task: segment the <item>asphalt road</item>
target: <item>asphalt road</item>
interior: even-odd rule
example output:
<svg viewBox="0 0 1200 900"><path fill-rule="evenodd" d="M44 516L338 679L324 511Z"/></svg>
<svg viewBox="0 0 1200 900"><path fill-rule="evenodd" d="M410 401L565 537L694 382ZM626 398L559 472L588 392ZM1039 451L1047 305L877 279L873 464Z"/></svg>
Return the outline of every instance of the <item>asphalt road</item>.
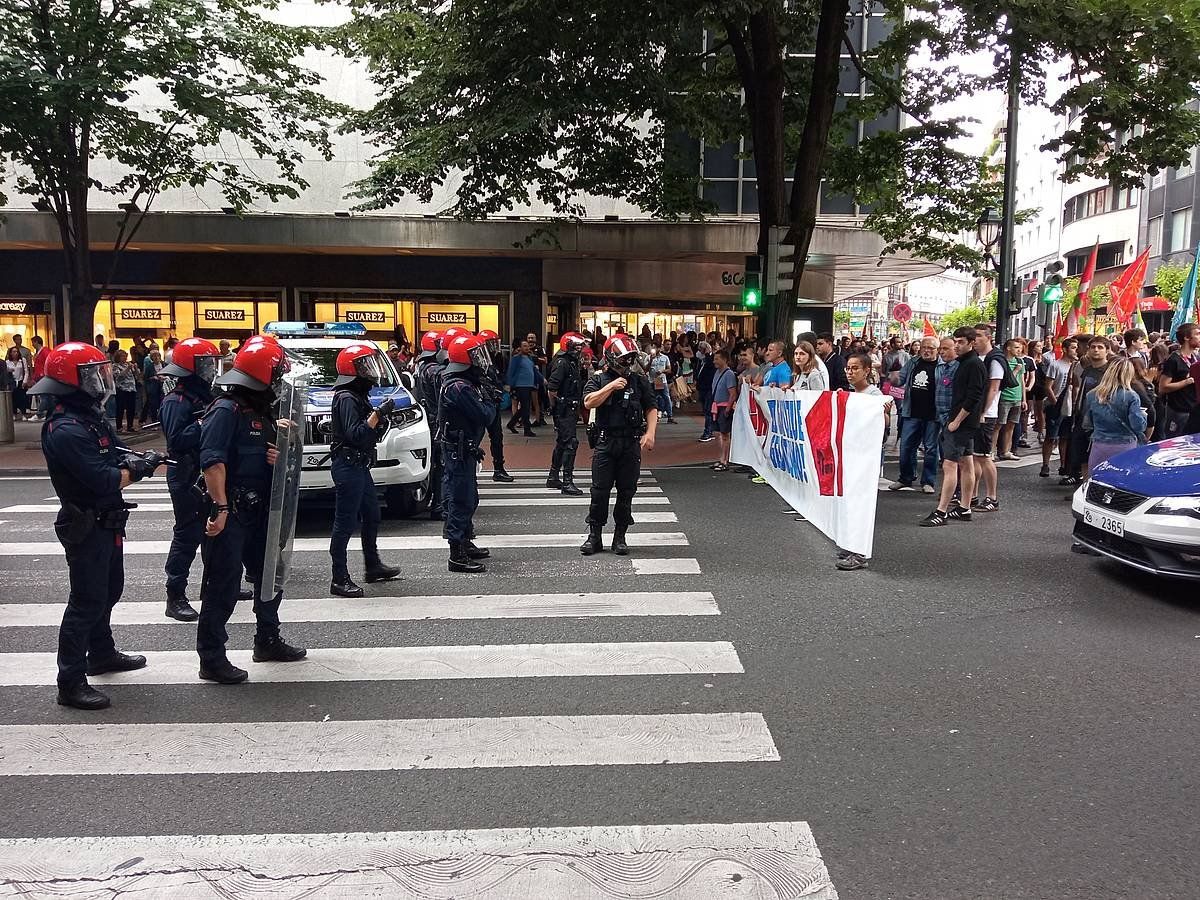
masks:
<svg viewBox="0 0 1200 900"><path fill-rule="evenodd" d="M712 592L720 615L541 615L534 617L291 622L284 603L285 638L312 648L392 648L645 642L731 642L744 672L388 679L310 683L258 682L232 689L194 683L109 686L115 706L97 716L55 706L52 662L43 685L0 684L1 725L260 723L335 721L760 714L778 756L695 763L666 758L656 765L595 759L548 765L496 765L483 749L473 764L343 771L227 771L216 745L173 774L29 775L0 777L0 837L381 832L540 827L806 822L841 898L1191 898L1200 880L1196 851L1200 604L1196 591L1069 553L1070 507L1033 467L1002 471L1000 513L935 530L915 527L933 499L919 494L880 494L875 556L868 571L836 572L832 545L808 525L794 522L769 487L702 469L660 469L646 480L667 502L634 508L658 517L635 533L681 535L684 541L634 550L633 559L696 559L701 574L643 575L610 554L584 559L573 546L497 549L486 577L450 576L441 549L385 553L405 568L405 578L374 592L397 597L635 592ZM490 535L583 533L583 506L529 505L500 488L495 497L514 504L480 510L480 544ZM60 606L65 588L64 562L48 550L0 557L3 603ZM50 503L47 480L0 480L0 524L7 542L51 542L52 512L6 513L14 505ZM191 650L192 628L164 620L118 627L118 643L129 650ZM126 601L161 601L161 554L127 555ZM52 625L14 626L0 617L0 653L52 653L56 634ZM323 552L301 552L290 598L327 598L328 558ZM165 539L168 514L145 512L131 522L129 543ZM385 536L437 535L438 525L425 521L385 521ZM300 537L327 536L330 510L311 507L302 518ZM231 647L250 647L252 625L230 626Z"/></svg>

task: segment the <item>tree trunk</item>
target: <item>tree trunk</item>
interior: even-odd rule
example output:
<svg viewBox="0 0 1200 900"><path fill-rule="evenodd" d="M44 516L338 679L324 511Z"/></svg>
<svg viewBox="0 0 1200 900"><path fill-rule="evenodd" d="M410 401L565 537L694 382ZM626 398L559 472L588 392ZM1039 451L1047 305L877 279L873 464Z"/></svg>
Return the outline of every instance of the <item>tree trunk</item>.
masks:
<svg viewBox="0 0 1200 900"><path fill-rule="evenodd" d="M791 242L795 246L796 260L793 283L798 283L803 273L817 222L824 155L836 107L840 77L840 49L845 20L849 12L849 0L822 0L814 53L812 78L804 125L794 167L793 183L788 212ZM793 312L792 304L777 304L771 321L772 333L785 335L790 331Z"/></svg>

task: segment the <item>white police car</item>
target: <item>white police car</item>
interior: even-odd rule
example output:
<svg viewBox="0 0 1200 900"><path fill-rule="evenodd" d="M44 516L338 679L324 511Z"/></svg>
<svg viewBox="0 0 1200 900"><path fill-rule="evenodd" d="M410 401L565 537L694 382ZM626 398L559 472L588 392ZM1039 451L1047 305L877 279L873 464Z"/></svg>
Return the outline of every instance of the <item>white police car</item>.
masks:
<svg viewBox="0 0 1200 900"><path fill-rule="evenodd" d="M384 493L389 511L400 516L414 516L428 506L431 435L423 410L413 397L411 375L397 372L391 360L376 346L379 361L384 373L381 383L369 393L374 406L390 396L396 407L388 419L388 427L377 448L377 461L372 470L373 481ZM272 322L263 331L275 336L290 356L307 364L312 370L305 413L306 421L301 492L332 490L331 458L329 427L338 352L347 345L367 340L365 327L358 323L336 323Z"/></svg>
<svg viewBox="0 0 1200 900"><path fill-rule="evenodd" d="M1134 448L1117 455L1095 469L1073 497L1074 538L1099 553L1148 573L1200 580L1200 435L1189 435Z"/></svg>

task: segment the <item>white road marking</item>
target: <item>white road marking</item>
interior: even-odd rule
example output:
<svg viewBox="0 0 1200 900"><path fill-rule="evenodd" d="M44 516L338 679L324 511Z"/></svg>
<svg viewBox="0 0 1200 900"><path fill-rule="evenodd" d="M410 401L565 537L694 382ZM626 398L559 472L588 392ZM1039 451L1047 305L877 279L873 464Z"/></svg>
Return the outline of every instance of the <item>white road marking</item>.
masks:
<svg viewBox="0 0 1200 900"><path fill-rule="evenodd" d="M710 900L715 897L838 899L810 826L800 821L719 824L645 825L359 833L38 838L0 840L0 869L19 896L48 896L74 884L105 896L139 895L194 900L252 896L268 889L274 896L405 896L441 900L468 897L484 900L510 900L515 897L591 900L670 898L674 900Z"/></svg>
<svg viewBox="0 0 1200 900"><path fill-rule="evenodd" d="M707 642L631 642L531 644L464 646L310 648L305 662L293 664L253 664L250 650L232 651L228 655L234 664L249 670L251 682L301 682L384 681L602 676L712 674L739 674L745 672L732 643L721 641ZM198 657L190 651L142 651L149 661L146 668L132 672L89 677L94 684L198 684ZM0 653L0 686L54 685L55 681L55 653Z"/></svg>
<svg viewBox="0 0 1200 900"><path fill-rule="evenodd" d="M495 497L485 496L480 499L480 507L523 506L589 506L590 498L586 496L575 497L559 496L555 491L555 496L535 497ZM645 496L639 495L632 498L632 505L670 505L670 499L664 496Z"/></svg>
<svg viewBox="0 0 1200 900"><path fill-rule="evenodd" d="M355 599L336 598L285 599L281 612L287 622L412 621L572 617L673 616L704 616L721 614L715 599L710 592L612 592L604 593L514 594L419 596L374 596ZM58 603L0 603L0 628L58 626L62 618L62 605ZM111 622L115 625L150 625L193 626L165 617L163 603L121 601L113 609ZM238 603L230 622L253 623L255 619L250 603Z"/></svg>
<svg viewBox="0 0 1200 900"><path fill-rule="evenodd" d="M673 512L643 511L639 511L637 515L637 521L639 524L670 523L678 523L678 516Z"/></svg>
<svg viewBox="0 0 1200 900"><path fill-rule="evenodd" d="M998 468L1021 468L1036 465L1040 466L1042 463L1042 458L1040 452L1034 452L1029 455L1022 456L1016 460L999 460L994 463Z"/></svg>
<svg viewBox="0 0 1200 900"><path fill-rule="evenodd" d="M582 542L585 532L565 534L483 534L476 537L476 544L490 548L547 548L576 546ZM380 551L389 551L446 549L446 540L439 535L381 536L378 542ZM56 542L0 542L0 556L63 556L62 545ZM688 546L687 535L677 532L629 532L627 542L631 547ZM167 554L171 541L127 541L123 545L125 555ZM329 552L329 538L298 538L293 543L293 552ZM542 499L533 499L531 503L542 503ZM490 501L480 501L486 505Z"/></svg>
<svg viewBox="0 0 1200 900"><path fill-rule="evenodd" d="M657 559L632 559L634 573L640 575L685 574L701 574L699 560L694 558L661 558Z"/></svg>
<svg viewBox="0 0 1200 900"><path fill-rule="evenodd" d="M509 486L479 483L478 491L482 495L496 494L501 495L524 495L561 496L561 491L557 489L542 487ZM659 487L638 487L638 495L651 494L662 494L663 490Z"/></svg>
<svg viewBox="0 0 1200 900"><path fill-rule="evenodd" d="M297 721L0 726L0 776L75 775L154 775L301 772L463 769L545 766L657 765L668 764L778 761L780 757L761 713L742 713L530 716L310 722Z"/></svg>
<svg viewBox="0 0 1200 900"><path fill-rule="evenodd" d="M35 513L56 514L60 511L60 503L47 503L45 504L33 504L17 505L0 508L0 512L11 514L31 514ZM164 504L156 503L142 503L140 498L134 497L125 499L138 503L136 512L159 512L172 511L173 507L168 503Z"/></svg>

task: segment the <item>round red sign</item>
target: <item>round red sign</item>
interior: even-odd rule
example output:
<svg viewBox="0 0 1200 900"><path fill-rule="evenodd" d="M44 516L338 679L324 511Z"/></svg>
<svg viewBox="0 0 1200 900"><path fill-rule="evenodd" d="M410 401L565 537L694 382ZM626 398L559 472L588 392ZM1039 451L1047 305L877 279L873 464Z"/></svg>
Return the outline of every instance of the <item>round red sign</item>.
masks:
<svg viewBox="0 0 1200 900"><path fill-rule="evenodd" d="M910 306L902 301L893 306L892 317L896 322L905 323L911 320L913 316L913 312Z"/></svg>

